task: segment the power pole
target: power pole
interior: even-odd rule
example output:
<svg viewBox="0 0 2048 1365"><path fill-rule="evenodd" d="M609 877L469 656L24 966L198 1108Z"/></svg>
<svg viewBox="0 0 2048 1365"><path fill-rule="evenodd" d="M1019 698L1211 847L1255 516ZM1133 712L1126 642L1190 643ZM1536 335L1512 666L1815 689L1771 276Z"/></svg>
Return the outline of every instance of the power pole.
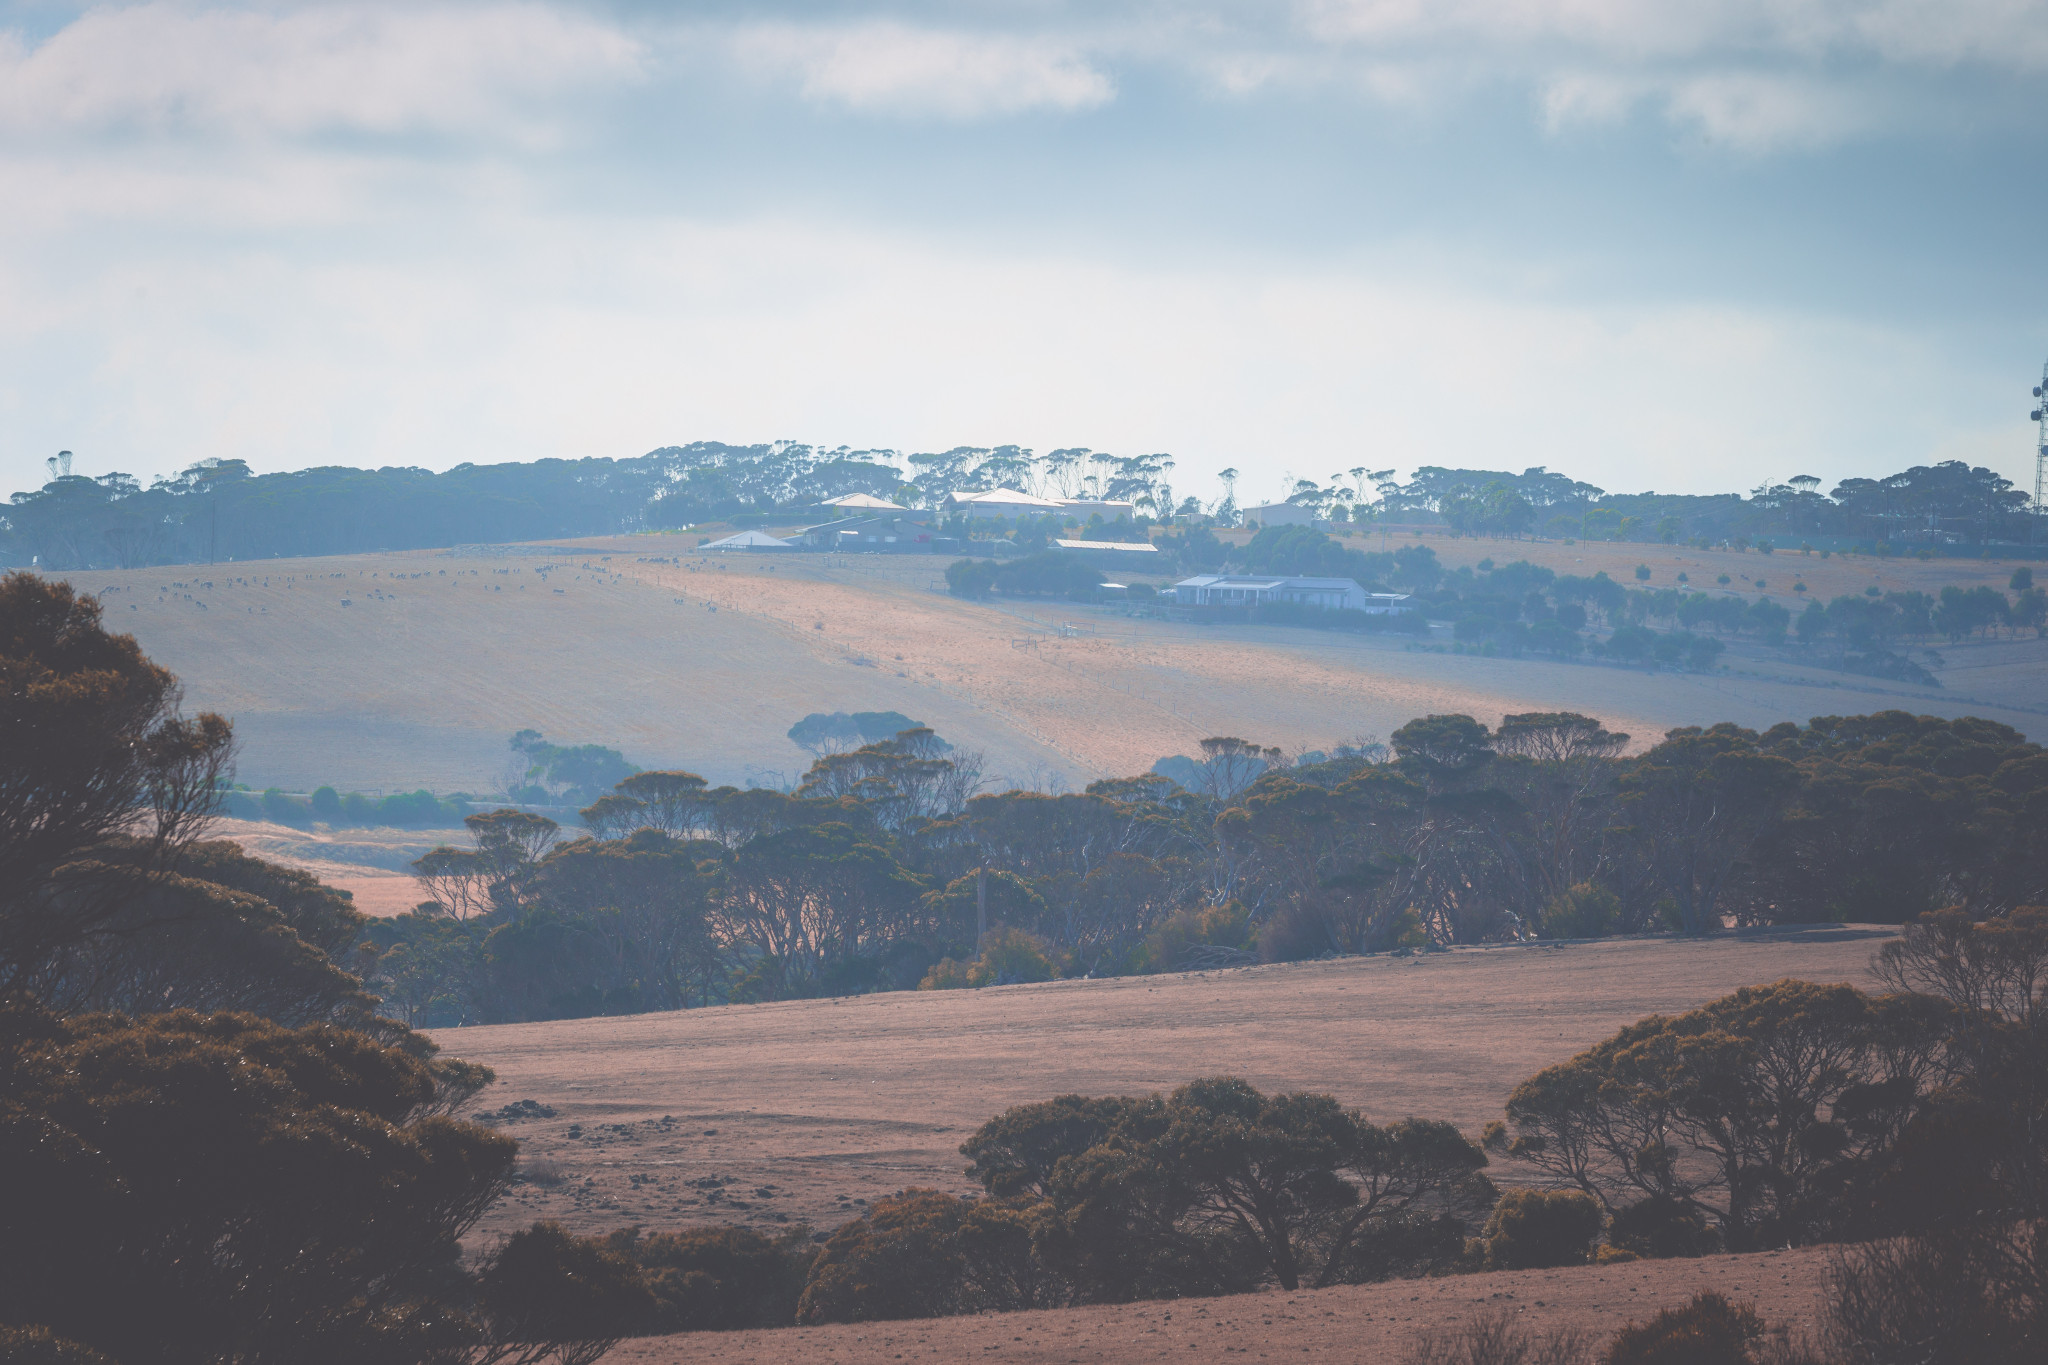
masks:
<svg viewBox="0 0 2048 1365"><path fill-rule="evenodd" d="M2044 513L2048 513L2048 504L2044 504L2044 491L2048 491L2048 362L2044 362L2042 382L2033 389L2036 405L2030 416L2037 424L2036 478L2032 521L2030 525L2030 543L2038 539Z"/></svg>

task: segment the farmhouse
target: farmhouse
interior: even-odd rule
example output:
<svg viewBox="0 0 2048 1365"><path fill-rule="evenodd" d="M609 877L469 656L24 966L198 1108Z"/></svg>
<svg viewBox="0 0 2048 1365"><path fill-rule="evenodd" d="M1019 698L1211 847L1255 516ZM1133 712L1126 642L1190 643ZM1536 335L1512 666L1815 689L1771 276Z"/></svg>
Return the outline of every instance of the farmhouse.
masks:
<svg viewBox="0 0 2048 1365"><path fill-rule="evenodd" d="M1342 608L1382 615L1406 609L1410 594L1369 593L1352 579L1245 575L1197 575L1173 585L1176 603L1183 606L1240 608L1284 602L1334 609Z"/></svg>

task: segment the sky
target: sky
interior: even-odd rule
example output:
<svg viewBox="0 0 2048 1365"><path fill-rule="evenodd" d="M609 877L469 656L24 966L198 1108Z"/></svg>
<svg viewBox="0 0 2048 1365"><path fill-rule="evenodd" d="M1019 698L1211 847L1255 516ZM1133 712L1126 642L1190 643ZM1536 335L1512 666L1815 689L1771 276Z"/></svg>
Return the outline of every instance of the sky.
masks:
<svg viewBox="0 0 2048 1365"><path fill-rule="evenodd" d="M698 439L924 450L1003 443L1175 455L1175 492L1213 497L1227 465L1247 503L1347 468L1547 466L1616 491L1727 492L1808 473L1829 481L1958 457L2032 486L2031 389L2048 352L2048 0L957 0L953 3L72 4L0 0L0 494L40 486L50 454L73 450L76 473L161 476L213 455L267 470L633 455Z"/></svg>

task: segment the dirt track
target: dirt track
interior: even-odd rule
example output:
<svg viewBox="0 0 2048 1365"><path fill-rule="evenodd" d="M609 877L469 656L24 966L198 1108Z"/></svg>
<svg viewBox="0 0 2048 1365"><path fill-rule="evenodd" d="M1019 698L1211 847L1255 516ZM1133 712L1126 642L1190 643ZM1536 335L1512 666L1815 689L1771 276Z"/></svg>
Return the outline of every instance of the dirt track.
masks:
<svg viewBox="0 0 2048 1365"><path fill-rule="evenodd" d="M451 1054L492 1065L500 1079L477 1104L487 1110L528 1098L553 1108L555 1117L510 1124L526 1159L557 1163L566 1179L551 1188L525 1184L487 1219L487 1232L554 1217L580 1230L731 1220L830 1227L858 1211L861 1202L912 1185L966 1191L957 1144L1005 1106L1060 1095L1163 1092L1195 1077L1237 1073L1265 1090L1326 1090L1382 1121L1410 1115L1448 1118L1475 1135L1519 1081L1645 1015L1689 1008L1740 986L1792 976L1867 984L1867 960L1890 930L1840 927L1697 942L1637 940L1555 947L1473 948L1411 958L1360 958L1183 975L721 1007L666 1014L445 1030L433 1035Z"/></svg>

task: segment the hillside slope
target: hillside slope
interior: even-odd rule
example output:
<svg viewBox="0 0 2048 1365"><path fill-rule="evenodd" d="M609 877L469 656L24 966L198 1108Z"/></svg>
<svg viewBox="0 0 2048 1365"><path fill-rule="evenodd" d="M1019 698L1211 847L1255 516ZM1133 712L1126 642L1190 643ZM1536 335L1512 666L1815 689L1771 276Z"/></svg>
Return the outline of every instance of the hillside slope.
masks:
<svg viewBox="0 0 2048 1365"><path fill-rule="evenodd" d="M944 595L934 558L698 557L676 537L642 536L556 547L501 547L77 575L78 587L105 593L109 619L185 680L189 703L231 713L242 740L241 779L257 786L489 791L506 777L511 732L535 727L556 741L611 744L642 766L685 766L720 782L793 776L809 761L784 732L808 711L897 710L929 723L954 742L987 751L990 772L1007 784L1077 786L1100 775L1133 773L1218 732L1301 750L1390 731L1416 715L1465 710L1492 724L1506 711L1583 710L1647 743L1672 726L1730 720L1753 726L1896 707L1942 715L1983 714L2039 736L2048 730L2048 641L2001 641L1949 650L1944 692L1824 672L1754 648L1731 647L1728 668L1708 675L1419 652L1399 640L1274 627L1214 628L1135 620L1105 607L961 602ZM1657 582L1707 553L1627 547L1656 563ZM1884 583L1912 581L1940 567L1883 565ZM1446 559L1479 553L1484 543L1443 542Z"/></svg>

